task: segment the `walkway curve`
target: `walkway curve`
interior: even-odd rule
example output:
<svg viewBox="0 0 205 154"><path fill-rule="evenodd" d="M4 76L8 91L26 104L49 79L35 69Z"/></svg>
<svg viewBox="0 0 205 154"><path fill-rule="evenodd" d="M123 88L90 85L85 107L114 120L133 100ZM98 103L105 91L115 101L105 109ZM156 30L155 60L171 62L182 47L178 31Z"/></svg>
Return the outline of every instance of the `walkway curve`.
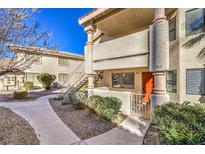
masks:
<svg viewBox="0 0 205 154"><path fill-rule="evenodd" d="M8 102L4 103L0 103L0 106L3 106L9 108L14 112L26 119L34 129L40 141L40 144L45 145L63 145L79 143L81 141L80 138L75 135L61 120L56 114L52 107L51 108L49 101L47 100L51 97L53 97L56 95L47 95L49 96L44 96L39 98L34 101L24 102L14 102L10 103Z"/></svg>
<svg viewBox="0 0 205 154"><path fill-rule="evenodd" d="M22 102L0 102L0 106L3 106L9 108L14 112L22 117L27 120L34 129L40 141L40 144L47 145L69 145L73 144L78 145L83 145L87 144L92 145L132 145L138 144L138 145L142 144L145 133L150 123L143 121L136 117L128 116L120 125L109 131L102 134L85 140L81 140L74 132L66 126L56 114L49 102L49 98L54 97L58 94L53 94L45 96L39 98L34 101Z"/></svg>

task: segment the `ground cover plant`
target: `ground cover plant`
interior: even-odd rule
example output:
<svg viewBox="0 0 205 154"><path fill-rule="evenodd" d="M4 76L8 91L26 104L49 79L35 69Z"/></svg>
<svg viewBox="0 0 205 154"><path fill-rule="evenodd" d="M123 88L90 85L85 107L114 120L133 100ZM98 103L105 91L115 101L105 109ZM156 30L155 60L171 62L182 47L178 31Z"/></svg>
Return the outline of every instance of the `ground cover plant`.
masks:
<svg viewBox="0 0 205 154"><path fill-rule="evenodd" d="M28 97L28 92L26 91L14 91L13 96L14 99L27 99Z"/></svg>
<svg viewBox="0 0 205 154"><path fill-rule="evenodd" d="M34 87L33 82L28 82L28 81L24 83L24 86L26 90L30 90L33 89L33 85Z"/></svg>
<svg viewBox="0 0 205 154"><path fill-rule="evenodd" d="M154 108L153 117L154 123L158 132L159 136L160 144L165 144L182 145L187 144L185 145L205 144L205 108L203 105L197 104L186 103L182 104L176 104L170 103Z"/></svg>

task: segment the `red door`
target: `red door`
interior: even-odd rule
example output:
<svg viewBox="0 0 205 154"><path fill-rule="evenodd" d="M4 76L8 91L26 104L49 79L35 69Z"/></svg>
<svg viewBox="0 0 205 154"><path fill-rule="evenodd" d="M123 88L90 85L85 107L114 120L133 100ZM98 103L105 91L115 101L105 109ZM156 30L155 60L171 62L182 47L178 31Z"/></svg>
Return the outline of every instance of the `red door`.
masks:
<svg viewBox="0 0 205 154"><path fill-rule="evenodd" d="M146 103L150 100L152 92L153 92L153 88L154 84L153 82L154 82L153 76L151 72L143 72L142 75L142 82L143 82L142 84L143 88L142 86L143 90L142 88L144 94L146 94L144 98L143 99L144 102Z"/></svg>

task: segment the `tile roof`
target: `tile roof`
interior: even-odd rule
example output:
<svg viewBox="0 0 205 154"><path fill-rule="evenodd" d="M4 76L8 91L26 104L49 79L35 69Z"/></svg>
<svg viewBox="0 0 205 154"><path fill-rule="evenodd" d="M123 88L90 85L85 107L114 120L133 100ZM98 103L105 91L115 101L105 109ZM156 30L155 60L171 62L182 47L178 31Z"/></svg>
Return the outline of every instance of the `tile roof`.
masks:
<svg viewBox="0 0 205 154"><path fill-rule="evenodd" d="M9 45L9 47L14 53L23 52L27 52L33 54L38 54L50 56L65 58L79 60L84 61L84 56L82 55L76 54L65 52L54 50L44 48L29 46L23 46L13 45Z"/></svg>

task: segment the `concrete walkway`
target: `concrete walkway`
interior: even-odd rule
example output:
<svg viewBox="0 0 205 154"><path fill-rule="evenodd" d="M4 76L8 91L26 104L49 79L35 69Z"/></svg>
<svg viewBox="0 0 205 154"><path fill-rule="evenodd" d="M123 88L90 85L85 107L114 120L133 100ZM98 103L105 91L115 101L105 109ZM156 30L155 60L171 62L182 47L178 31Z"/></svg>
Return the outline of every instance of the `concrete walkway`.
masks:
<svg viewBox="0 0 205 154"><path fill-rule="evenodd" d="M145 122L134 116L128 116L119 126L105 133L83 141L85 142L83 143L94 145L139 145L143 144L143 139L146 131L149 125L149 122Z"/></svg>
<svg viewBox="0 0 205 154"><path fill-rule="evenodd" d="M34 129L40 141L40 144L52 145L61 144L61 145L66 144L73 144L80 141L80 139L66 126L56 114L50 105L48 99L49 97L53 97L55 95L50 95L48 96L44 96L34 101L26 102L0 103L0 106L3 106L9 108L13 111L27 120Z"/></svg>
<svg viewBox="0 0 205 154"><path fill-rule="evenodd" d="M48 99L56 95L45 96L41 97L34 101L24 102L0 103L0 106L3 106L9 108L13 111L27 120L34 129L40 141L40 144L52 145L61 144L61 145L65 144L86 145L131 145L142 144L144 135L149 124L148 122L141 121L139 118L130 116L126 119L117 127L105 133L83 141L74 134L61 120L56 114L50 105Z"/></svg>

